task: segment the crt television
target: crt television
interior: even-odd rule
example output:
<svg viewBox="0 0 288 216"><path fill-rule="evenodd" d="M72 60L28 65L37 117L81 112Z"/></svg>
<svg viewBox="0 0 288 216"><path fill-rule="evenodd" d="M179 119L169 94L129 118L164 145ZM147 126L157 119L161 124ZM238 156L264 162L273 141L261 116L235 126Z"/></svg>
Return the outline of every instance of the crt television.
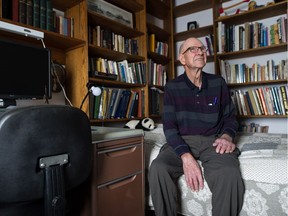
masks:
<svg viewBox="0 0 288 216"><path fill-rule="evenodd" d="M11 41L1 39L0 42L0 99L3 99L3 101L16 101L16 99L44 99L42 98L51 99L51 89L50 52L48 49Z"/></svg>

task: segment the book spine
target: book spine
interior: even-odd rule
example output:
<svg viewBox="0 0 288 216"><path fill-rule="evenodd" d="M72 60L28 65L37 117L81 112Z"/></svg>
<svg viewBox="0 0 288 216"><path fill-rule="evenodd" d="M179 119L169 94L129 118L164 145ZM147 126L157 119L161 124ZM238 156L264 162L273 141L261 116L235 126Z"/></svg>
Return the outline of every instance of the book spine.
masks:
<svg viewBox="0 0 288 216"><path fill-rule="evenodd" d="M27 0L26 5L26 24L29 25L33 26L33 0Z"/></svg>
<svg viewBox="0 0 288 216"><path fill-rule="evenodd" d="M19 1L17 0L12 0L12 20L16 22L20 21L19 20Z"/></svg>
<svg viewBox="0 0 288 216"><path fill-rule="evenodd" d="M46 3L46 30L51 31L53 31L53 15L52 4L51 0L47 0Z"/></svg>
<svg viewBox="0 0 288 216"><path fill-rule="evenodd" d="M40 28L42 29L46 29L46 0L40 0Z"/></svg>
<svg viewBox="0 0 288 216"><path fill-rule="evenodd" d="M18 10L19 15L18 13L19 21L21 23L26 24L27 15L26 12L26 0L19 0L19 12Z"/></svg>
<svg viewBox="0 0 288 216"><path fill-rule="evenodd" d="M33 0L33 26L39 28L40 26L40 5L39 0Z"/></svg>

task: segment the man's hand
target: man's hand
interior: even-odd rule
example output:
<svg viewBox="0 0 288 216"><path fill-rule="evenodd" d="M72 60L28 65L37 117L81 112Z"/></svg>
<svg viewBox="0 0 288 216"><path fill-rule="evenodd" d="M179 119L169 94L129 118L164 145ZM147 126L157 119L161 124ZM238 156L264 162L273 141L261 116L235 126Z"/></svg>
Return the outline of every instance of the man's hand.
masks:
<svg viewBox="0 0 288 216"><path fill-rule="evenodd" d="M190 153L184 153L181 157L183 164L183 169L185 177L186 182L189 188L193 191L199 191L199 189L203 189L204 185L204 180L203 178L201 169L198 163Z"/></svg>
<svg viewBox="0 0 288 216"><path fill-rule="evenodd" d="M226 153L231 153L235 150L236 146L232 141L232 139L229 135L225 134L224 134L219 138L218 138L214 141L213 146L216 147L216 152L221 154Z"/></svg>

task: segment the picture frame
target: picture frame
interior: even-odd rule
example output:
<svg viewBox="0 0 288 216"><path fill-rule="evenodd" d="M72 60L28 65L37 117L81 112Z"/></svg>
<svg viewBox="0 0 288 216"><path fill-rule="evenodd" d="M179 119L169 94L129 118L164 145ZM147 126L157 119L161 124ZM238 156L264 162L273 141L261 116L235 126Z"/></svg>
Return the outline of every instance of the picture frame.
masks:
<svg viewBox="0 0 288 216"><path fill-rule="evenodd" d="M198 24L197 21L190 21L192 22L188 22L187 25L187 30L190 30L198 28Z"/></svg>
<svg viewBox="0 0 288 216"><path fill-rule="evenodd" d="M88 10L95 12L110 19L120 23L129 27L133 28L133 14L114 5L102 0L88 0Z"/></svg>

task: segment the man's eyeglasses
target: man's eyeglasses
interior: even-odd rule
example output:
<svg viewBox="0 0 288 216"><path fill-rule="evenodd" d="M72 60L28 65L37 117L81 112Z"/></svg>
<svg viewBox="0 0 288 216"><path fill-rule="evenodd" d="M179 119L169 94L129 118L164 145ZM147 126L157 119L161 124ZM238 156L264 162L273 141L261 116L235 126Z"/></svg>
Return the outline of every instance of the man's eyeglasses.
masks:
<svg viewBox="0 0 288 216"><path fill-rule="evenodd" d="M192 53L198 53L199 49L200 50L204 53L206 53L207 49L207 47L206 46L202 46L198 47L196 46L190 46L192 47L188 47L182 54L184 54L188 51L190 51Z"/></svg>

